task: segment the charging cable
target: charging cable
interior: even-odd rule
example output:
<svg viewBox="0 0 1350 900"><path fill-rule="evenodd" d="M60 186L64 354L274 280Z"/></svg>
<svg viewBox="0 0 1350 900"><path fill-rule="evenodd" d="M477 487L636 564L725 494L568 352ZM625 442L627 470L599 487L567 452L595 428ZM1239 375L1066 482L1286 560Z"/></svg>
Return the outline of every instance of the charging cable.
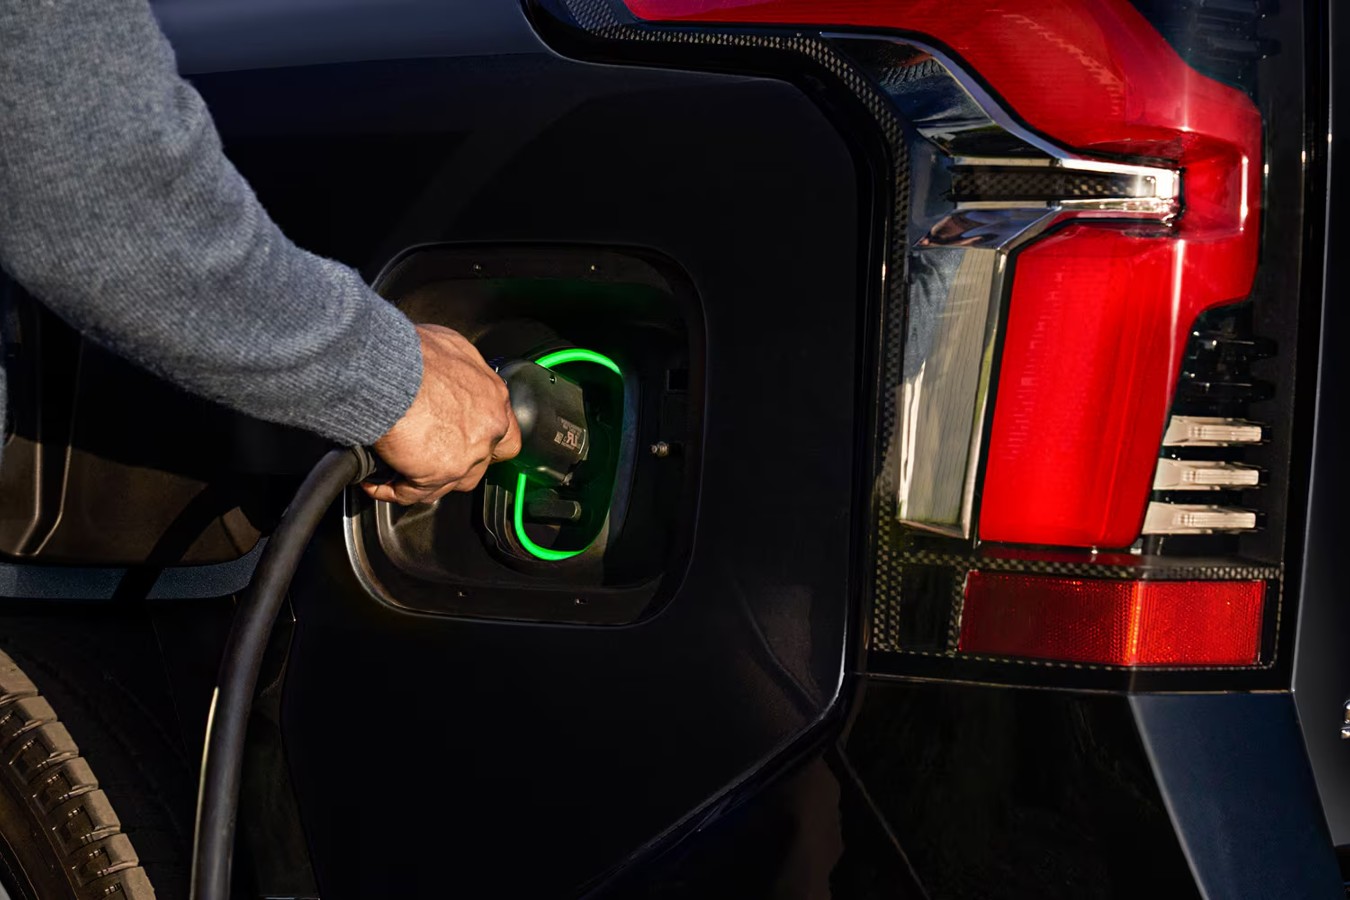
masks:
<svg viewBox="0 0 1350 900"><path fill-rule="evenodd" d="M306 477L263 551L248 591L235 614L209 713L198 798L191 880L191 900L230 900L232 866L245 738L253 698L269 637L301 557L325 512L348 485L368 479L376 470L376 459L367 449L357 448L329 451Z"/></svg>

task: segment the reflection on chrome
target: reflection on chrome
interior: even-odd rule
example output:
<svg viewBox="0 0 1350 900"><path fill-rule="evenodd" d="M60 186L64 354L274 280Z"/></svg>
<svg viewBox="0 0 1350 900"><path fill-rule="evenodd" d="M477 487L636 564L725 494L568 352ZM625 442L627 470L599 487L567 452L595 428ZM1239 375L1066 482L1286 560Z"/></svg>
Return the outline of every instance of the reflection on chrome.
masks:
<svg viewBox="0 0 1350 900"><path fill-rule="evenodd" d="M973 533L974 501L994 370L995 342L1002 298L1010 285L1010 254L1032 238L1066 218L1107 217L1143 221L1164 229L1180 210L1181 176L1175 169L1081 158L1023 127L941 51L910 41L832 34L825 37L883 89L908 131L911 190L903 350L897 383L884 386L893 393L895 416L878 489L894 493L900 521L913 527L966 538Z"/></svg>

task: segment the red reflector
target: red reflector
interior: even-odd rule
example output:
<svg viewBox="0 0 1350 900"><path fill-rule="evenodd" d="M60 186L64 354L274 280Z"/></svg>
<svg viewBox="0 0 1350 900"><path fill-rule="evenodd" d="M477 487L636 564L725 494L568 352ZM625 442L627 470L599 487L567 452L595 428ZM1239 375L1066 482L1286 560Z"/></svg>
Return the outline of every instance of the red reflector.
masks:
<svg viewBox="0 0 1350 900"><path fill-rule="evenodd" d="M1254 665L1258 660L1265 585L1263 581L1122 581L1079 579L972 571L967 578L959 644L961 653L1135 666Z"/></svg>

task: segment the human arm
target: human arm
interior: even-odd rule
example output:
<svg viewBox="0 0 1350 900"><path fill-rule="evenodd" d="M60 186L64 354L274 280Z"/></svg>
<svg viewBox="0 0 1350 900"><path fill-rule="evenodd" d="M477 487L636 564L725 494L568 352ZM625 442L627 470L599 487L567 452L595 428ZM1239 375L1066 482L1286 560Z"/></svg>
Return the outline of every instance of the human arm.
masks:
<svg viewBox="0 0 1350 900"><path fill-rule="evenodd" d="M466 487L480 459L510 454L513 421L501 412L506 392L487 388L486 367L471 347L458 346L457 375L424 379L421 337L404 315L374 294L352 269L308 253L288 240L262 208L250 187L224 156L213 122L198 93L177 75L173 54L145 0L17 0L0 6L0 263L33 294L90 338L186 389L252 415L305 428L347 445L384 442L396 470L416 469L419 488L402 492L397 499L426 499L447 485ZM433 409L463 417L445 427L476 442L464 447L439 434L426 412ZM433 443L444 453L432 459Z"/></svg>

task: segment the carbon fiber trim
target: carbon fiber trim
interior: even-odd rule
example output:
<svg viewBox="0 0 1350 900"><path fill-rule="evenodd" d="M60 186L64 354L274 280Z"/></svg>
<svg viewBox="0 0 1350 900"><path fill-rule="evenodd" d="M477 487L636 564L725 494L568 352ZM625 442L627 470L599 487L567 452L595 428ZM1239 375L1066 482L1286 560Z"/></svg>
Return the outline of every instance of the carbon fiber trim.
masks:
<svg viewBox="0 0 1350 900"><path fill-rule="evenodd" d="M955 166L952 170L951 199L958 201L1055 201L1069 199L1107 199L1130 196L1134 190L1135 177L1105 172L1088 172L1055 168L978 166Z"/></svg>
<svg viewBox="0 0 1350 900"><path fill-rule="evenodd" d="M1281 567L1219 561L1209 564L1192 560L1141 557L1138 565L1105 564L1048 559L1013 558L934 550L898 550L887 553L878 547L878 576L874 598L870 649L875 652L902 654L954 656L958 641L966 575L972 570L1117 580L1267 581L1278 594L1283 579ZM938 651L911 647L904 634L902 606L906 603L944 603L948 605L949 624L946 650ZM945 567L951 572L947 597L904 596L900 574L909 566ZM1002 660L1019 664L1042 664L1034 660ZM1275 613L1277 630L1279 626L1279 609ZM888 581L883 582L880 575L887 572ZM962 654L961 659L976 659Z"/></svg>
<svg viewBox="0 0 1350 900"><path fill-rule="evenodd" d="M1280 567L1223 563L1211 565L1197 564L1187 560L1179 560L1174 564L1166 560L1151 560L1138 566L1090 564L1052 560L1020 559L922 551L914 553L902 553L899 557L903 564L943 565L988 571L1015 572L1023 574L1047 575L1120 580L1267 580L1279 578L1282 574Z"/></svg>

